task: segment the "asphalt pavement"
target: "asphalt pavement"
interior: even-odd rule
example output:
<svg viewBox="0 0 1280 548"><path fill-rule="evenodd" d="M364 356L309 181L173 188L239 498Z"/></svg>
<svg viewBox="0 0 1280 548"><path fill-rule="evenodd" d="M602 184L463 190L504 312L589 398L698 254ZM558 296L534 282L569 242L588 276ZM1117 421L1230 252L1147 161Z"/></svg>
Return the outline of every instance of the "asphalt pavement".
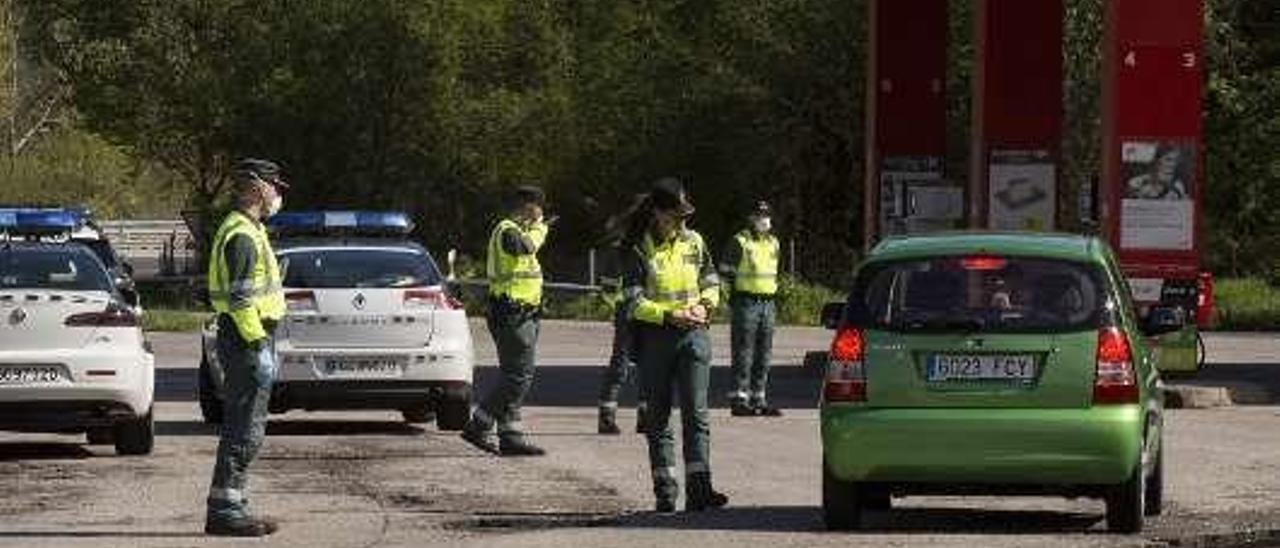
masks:
<svg viewBox="0 0 1280 548"><path fill-rule="evenodd" d="M108 446L84 446L80 436L0 434L0 546L244 546L353 547L449 545L464 546L965 546L1280 546L1280 340L1275 335L1209 334L1209 366L1195 378L1176 382L1228 387L1244 396L1235 407L1170 410L1168 420L1167 511L1138 536L1106 534L1101 501L1046 498L992 498L911 497L895 500L893 511L873 515L871 531L835 534L823 531L820 516L820 448L816 410L817 378L801 366L805 351L825 348L831 335L822 329L786 328L778 332L772 398L788 412L781 418L730 418L723 395L728 385L727 328L714 328L713 459L717 486L732 496L729 508L699 515L654 516L643 439L631 433L613 437L595 435L596 388L611 336L607 324L550 322L544 326L538 374L524 418L534 440L551 451L544 459L500 459L477 452L450 433L404 425L393 412L295 412L273 416L265 449L252 470L252 505L281 522L282 530L266 541L213 539L202 536L203 504L216 443L214 430L200 422L193 395L199 339L193 334L151 334L158 361L158 439L153 456L117 458ZM483 328L475 324L481 391L495 379L493 349ZM629 427L635 416L624 399L622 422Z"/></svg>

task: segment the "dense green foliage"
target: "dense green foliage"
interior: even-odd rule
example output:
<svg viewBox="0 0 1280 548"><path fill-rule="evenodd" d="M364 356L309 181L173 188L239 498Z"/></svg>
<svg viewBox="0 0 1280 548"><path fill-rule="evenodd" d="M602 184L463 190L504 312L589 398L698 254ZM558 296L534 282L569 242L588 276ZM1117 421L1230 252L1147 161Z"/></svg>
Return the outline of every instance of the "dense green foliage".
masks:
<svg viewBox="0 0 1280 548"><path fill-rule="evenodd" d="M1216 305L1214 323L1214 329L1234 331L1241 330L1280 330L1280 287L1269 285L1261 279L1224 279L1217 282L1215 286L1215 295Z"/></svg>
<svg viewBox="0 0 1280 548"><path fill-rule="evenodd" d="M774 201L781 236L796 243L796 270L808 279L837 285L846 280L860 239L866 0L656 0L605 2L550 0L309 0L148 0L88 3L81 0L7 0L20 6L23 52L66 88L68 129L50 133L62 142L24 152L56 182L128 215L161 196L149 182L179 180L188 205L212 215L225 191L228 160L246 154L280 159L296 184L289 206L398 207L417 215L420 235L434 250L457 247L467 256L480 257L501 189L521 181L545 184L562 220L548 250L548 267L556 279L584 279L585 249L597 243L605 218L657 176L673 174L687 179L699 211L694 224L715 243L737 230L743 206L760 197ZM1280 253L1280 110L1280 9L1271 0L1209 0L1208 9L1209 70L1206 106L1209 263L1215 270L1236 275L1270 271ZM1060 209L1070 228L1081 186L1098 175L1101 0L1067 0L1065 158ZM968 2L953 0L949 177L962 183L967 176L972 13ZM87 170L71 168L76 147L92 147ZM43 196L30 183L3 196ZM28 110L1 93L0 103L9 113ZM43 170L26 180L50 181Z"/></svg>

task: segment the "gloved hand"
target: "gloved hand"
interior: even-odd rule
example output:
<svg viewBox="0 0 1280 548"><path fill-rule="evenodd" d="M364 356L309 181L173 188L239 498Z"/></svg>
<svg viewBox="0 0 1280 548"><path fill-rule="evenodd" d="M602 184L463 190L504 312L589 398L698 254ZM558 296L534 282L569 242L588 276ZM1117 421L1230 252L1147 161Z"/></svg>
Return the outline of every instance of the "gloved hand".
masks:
<svg viewBox="0 0 1280 548"><path fill-rule="evenodd" d="M257 344L254 376L259 385L264 387L269 386L274 382L278 372L278 364L274 346L266 337L253 342Z"/></svg>

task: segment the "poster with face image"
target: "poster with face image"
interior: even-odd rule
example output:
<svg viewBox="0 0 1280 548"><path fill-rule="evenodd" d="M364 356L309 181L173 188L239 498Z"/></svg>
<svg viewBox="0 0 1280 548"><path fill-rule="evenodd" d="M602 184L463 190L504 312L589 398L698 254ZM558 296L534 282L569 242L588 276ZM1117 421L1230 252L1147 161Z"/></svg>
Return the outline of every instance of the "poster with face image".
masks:
<svg viewBox="0 0 1280 548"><path fill-rule="evenodd" d="M1195 173L1195 144L1187 142L1161 141L1129 141L1122 144L1122 178L1120 223L1121 247L1125 249L1187 251L1193 248L1194 218L1193 188Z"/></svg>

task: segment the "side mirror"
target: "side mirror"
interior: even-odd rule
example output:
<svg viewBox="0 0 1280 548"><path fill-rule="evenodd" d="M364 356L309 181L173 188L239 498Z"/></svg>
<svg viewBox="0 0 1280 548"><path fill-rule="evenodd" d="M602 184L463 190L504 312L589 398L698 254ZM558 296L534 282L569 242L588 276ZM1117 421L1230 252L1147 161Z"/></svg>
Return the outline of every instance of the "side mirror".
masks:
<svg viewBox="0 0 1280 548"><path fill-rule="evenodd" d="M135 277L135 270L132 264L127 262L121 263L121 268L125 275L131 278Z"/></svg>
<svg viewBox="0 0 1280 548"><path fill-rule="evenodd" d="M447 265L447 279L452 280L456 279L455 268L458 253L456 249L452 248L448 250L446 257Z"/></svg>
<svg viewBox="0 0 1280 548"><path fill-rule="evenodd" d="M840 302L832 302L824 305L821 314L821 323L823 327L834 330L839 327L844 318L846 303Z"/></svg>
<svg viewBox="0 0 1280 548"><path fill-rule="evenodd" d="M135 308L139 306L139 297L136 286L132 279L126 276L120 274L113 276L113 281L117 290L126 304Z"/></svg>
<svg viewBox="0 0 1280 548"><path fill-rule="evenodd" d="M1156 336L1179 331L1186 326L1186 318L1183 309L1177 306L1157 305L1150 308L1143 327L1144 334L1148 336Z"/></svg>

